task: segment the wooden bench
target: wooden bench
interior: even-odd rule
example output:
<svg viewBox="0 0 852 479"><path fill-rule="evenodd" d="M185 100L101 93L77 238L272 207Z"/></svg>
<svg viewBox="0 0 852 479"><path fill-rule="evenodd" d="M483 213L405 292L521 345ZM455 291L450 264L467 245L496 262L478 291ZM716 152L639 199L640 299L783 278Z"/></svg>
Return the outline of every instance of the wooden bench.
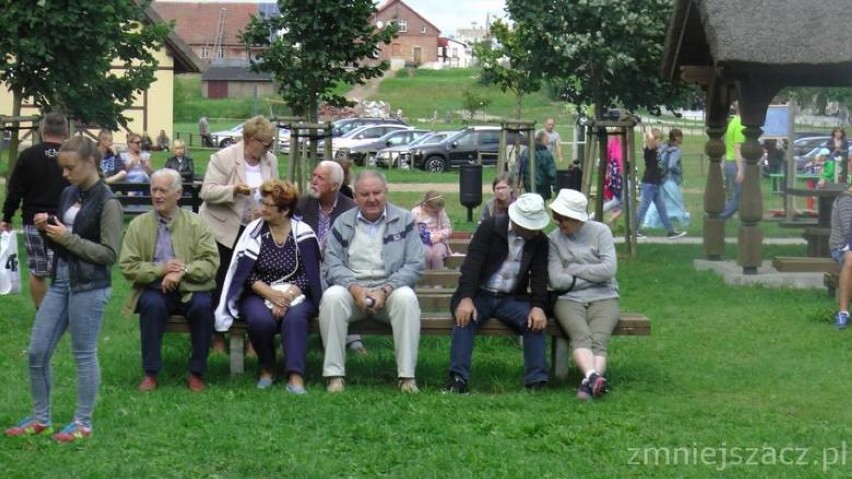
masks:
<svg viewBox="0 0 852 479"><path fill-rule="evenodd" d="M433 270L424 273L416 288L422 311L421 324L421 336L447 336L451 334L453 323L449 310L450 298L457 285L460 274L457 270ZM561 378L567 375L570 355L566 336L552 318L545 332L551 339L551 363L554 375ZM232 375L242 374L245 368L244 349L247 336L247 324L243 321L235 321L230 330L230 371ZM651 322L646 316L634 313L622 313L613 335L628 336L647 336L651 334ZM349 331L354 334L377 335L392 335L392 330L389 324L367 319L351 324ZM517 336L516 332L496 319L491 319L483 325L478 334L485 336ZM189 333L189 325L182 316L171 316L166 325L166 332ZM318 320L313 319L310 332L319 334Z"/></svg>
<svg viewBox="0 0 852 479"><path fill-rule="evenodd" d="M839 286L839 272L826 272L824 275L824 279L823 281L824 285L827 289L827 293L829 297L836 299L837 295L837 289Z"/></svg>
<svg viewBox="0 0 852 479"><path fill-rule="evenodd" d="M125 216L135 216L146 212L152 209L152 202L150 194L150 183L115 183L108 185L118 198L124 209ZM197 213L202 202L200 196L201 182L183 182L183 188L184 194L179 198L178 205L183 208L191 208L193 212Z"/></svg>
<svg viewBox="0 0 852 479"><path fill-rule="evenodd" d="M814 220L793 220L791 221L781 221L776 224L781 228L801 228L814 227L818 226L818 221Z"/></svg>
<svg viewBox="0 0 852 479"><path fill-rule="evenodd" d="M569 354L567 337L558 325L551 318L545 333L551 340L551 363L554 375L563 379L568 373ZM247 322L236 320L229 331L230 339L229 355L230 359L230 371L232 375L244 374L245 365L244 350L248 332ZM450 336L454 322L449 313L424 312L421 318L421 336ZM650 320L645 315L630 313L622 313L613 335L628 336L647 336L651 334ZM349 332L353 334L392 336L392 330L389 324L374 320L369 319L350 324ZM484 336L517 336L516 332L496 319L491 319L480 328L477 334ZM183 316L172 316L166 324L166 332L189 333L189 325ZM319 334L319 321L315 318L311 323L311 333Z"/></svg>
<svg viewBox="0 0 852 479"><path fill-rule="evenodd" d="M807 256L815 258L830 258L831 253L828 245L830 233L830 227L807 227L801 237L807 241Z"/></svg>
<svg viewBox="0 0 852 479"><path fill-rule="evenodd" d="M776 256L772 262L774 268L780 272L821 272L830 273L839 271L839 266L836 261L830 258L814 257L798 257Z"/></svg>

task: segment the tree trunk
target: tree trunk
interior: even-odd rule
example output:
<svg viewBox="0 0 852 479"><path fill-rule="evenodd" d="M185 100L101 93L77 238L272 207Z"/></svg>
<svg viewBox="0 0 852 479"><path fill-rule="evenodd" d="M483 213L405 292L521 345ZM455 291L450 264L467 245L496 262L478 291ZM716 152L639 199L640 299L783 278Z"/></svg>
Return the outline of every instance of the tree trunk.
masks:
<svg viewBox="0 0 852 479"><path fill-rule="evenodd" d="M521 92L517 92L516 95L516 101L517 99L516 108L516 118L517 120L521 120L522 107L522 102L524 94Z"/></svg>
<svg viewBox="0 0 852 479"><path fill-rule="evenodd" d="M8 168L6 172L7 185L9 179L11 176L17 162L19 143L20 142L18 129L12 129L8 153ZM12 117L21 117L22 99L22 93L19 87L18 88L13 89L13 94Z"/></svg>

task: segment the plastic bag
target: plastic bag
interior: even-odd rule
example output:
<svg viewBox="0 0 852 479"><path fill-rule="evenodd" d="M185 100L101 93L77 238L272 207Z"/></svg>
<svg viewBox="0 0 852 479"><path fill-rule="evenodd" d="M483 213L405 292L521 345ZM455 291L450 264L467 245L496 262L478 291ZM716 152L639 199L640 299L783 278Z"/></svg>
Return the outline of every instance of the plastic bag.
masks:
<svg viewBox="0 0 852 479"><path fill-rule="evenodd" d="M9 232L2 232L0 235L0 295L17 294L21 292L21 273L19 268L17 235Z"/></svg>

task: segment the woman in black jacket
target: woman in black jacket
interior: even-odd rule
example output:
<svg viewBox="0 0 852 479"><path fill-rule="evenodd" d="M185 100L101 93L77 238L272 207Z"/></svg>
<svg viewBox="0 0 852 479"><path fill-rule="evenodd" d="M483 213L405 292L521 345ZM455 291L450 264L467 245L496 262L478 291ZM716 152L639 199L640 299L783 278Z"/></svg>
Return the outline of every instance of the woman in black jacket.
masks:
<svg viewBox="0 0 852 479"><path fill-rule="evenodd" d="M53 431L50 400L52 384L50 362L56 346L67 329L71 335L71 347L77 367L77 406L73 420L52 437L57 441L70 442L89 437L92 429L92 416L100 380L100 373L97 355L97 342L105 307L110 297L110 266L116 262L121 242L122 207L99 175L100 152L93 141L85 137L76 136L62 144L58 154L58 161L64 176L71 184L61 194L57 216L40 213L34 214L34 222L55 252L52 283L35 317L28 350L31 393L33 401L33 414L5 431L7 436L18 436L48 434Z"/></svg>

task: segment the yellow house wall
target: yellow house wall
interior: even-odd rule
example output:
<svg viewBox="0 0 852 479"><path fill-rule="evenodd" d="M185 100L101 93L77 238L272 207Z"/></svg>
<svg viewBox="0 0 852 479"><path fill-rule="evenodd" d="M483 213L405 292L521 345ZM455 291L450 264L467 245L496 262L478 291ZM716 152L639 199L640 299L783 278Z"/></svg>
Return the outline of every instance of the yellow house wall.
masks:
<svg viewBox="0 0 852 479"><path fill-rule="evenodd" d="M155 53L155 57L158 61L158 68L155 74L155 80L147 90L135 96L133 106L123 111L123 115L129 118L126 128L120 127L120 131L114 132L114 142L118 145L123 145L126 140L126 131L141 133L146 131L154 139L162 128L170 138L173 138L173 119L174 63L171 55L165 47ZM12 92L3 87L0 91L0 115L12 115ZM25 99L22 106L21 115L26 116L39 114L38 109L32 106L32 99ZM114 67L112 71L119 75L124 69L120 67ZM91 135L96 135L98 131L89 131Z"/></svg>

